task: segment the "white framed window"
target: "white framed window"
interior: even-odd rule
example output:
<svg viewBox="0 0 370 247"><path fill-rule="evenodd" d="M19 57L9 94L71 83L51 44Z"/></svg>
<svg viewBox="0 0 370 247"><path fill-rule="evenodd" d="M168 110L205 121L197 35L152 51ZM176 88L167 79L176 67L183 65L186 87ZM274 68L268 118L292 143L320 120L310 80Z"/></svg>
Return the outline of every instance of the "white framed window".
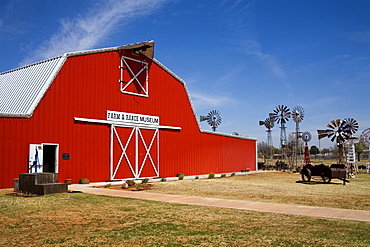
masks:
<svg viewBox="0 0 370 247"><path fill-rule="evenodd" d="M121 64L120 69L121 73L120 84L120 89L122 93L128 94L145 97L149 97L148 88L148 63L144 61L140 61L140 60L125 56L121 56Z"/></svg>

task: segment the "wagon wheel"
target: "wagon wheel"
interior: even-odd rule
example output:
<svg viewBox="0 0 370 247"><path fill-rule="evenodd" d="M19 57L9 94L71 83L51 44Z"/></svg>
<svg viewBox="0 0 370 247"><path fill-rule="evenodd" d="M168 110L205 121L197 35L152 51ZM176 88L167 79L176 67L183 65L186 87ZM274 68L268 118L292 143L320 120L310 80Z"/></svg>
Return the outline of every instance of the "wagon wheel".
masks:
<svg viewBox="0 0 370 247"><path fill-rule="evenodd" d="M308 169L303 169L301 173L302 180L305 182L310 182L311 178L311 171Z"/></svg>
<svg viewBox="0 0 370 247"><path fill-rule="evenodd" d="M331 181L331 177L325 176L326 175L322 176L321 176L324 183L329 183Z"/></svg>
<svg viewBox="0 0 370 247"><path fill-rule="evenodd" d="M321 176L324 183L329 183L331 181L332 177L332 170L330 168L326 167L324 170L324 171Z"/></svg>

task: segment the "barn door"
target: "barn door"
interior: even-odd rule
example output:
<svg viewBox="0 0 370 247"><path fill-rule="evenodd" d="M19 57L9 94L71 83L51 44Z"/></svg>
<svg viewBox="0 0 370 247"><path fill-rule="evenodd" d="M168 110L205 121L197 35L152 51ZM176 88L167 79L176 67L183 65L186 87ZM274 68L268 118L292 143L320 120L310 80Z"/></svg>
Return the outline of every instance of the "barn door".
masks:
<svg viewBox="0 0 370 247"><path fill-rule="evenodd" d="M28 172L31 173L38 173L43 172L43 166L42 168L43 160L43 145L39 144L30 144L29 155L29 159Z"/></svg>
<svg viewBox="0 0 370 247"><path fill-rule="evenodd" d="M150 129L135 127L130 128L126 127L125 128L113 125L111 125L111 158L110 179L112 180L132 177L136 179L142 177L159 177L159 129L156 128Z"/></svg>

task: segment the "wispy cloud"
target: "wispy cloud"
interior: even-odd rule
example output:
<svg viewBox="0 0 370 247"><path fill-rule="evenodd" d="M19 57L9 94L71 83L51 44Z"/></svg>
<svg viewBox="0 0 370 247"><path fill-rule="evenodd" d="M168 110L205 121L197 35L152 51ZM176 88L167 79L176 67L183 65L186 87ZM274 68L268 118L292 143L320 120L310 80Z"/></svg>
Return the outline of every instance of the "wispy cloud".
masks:
<svg viewBox="0 0 370 247"><path fill-rule="evenodd" d="M218 94L205 93L201 92L190 91L190 93L194 107L199 111L200 110L223 106L232 104L236 104L236 100L233 98L225 96L222 94L218 95Z"/></svg>
<svg viewBox="0 0 370 247"><path fill-rule="evenodd" d="M260 62L270 69L275 75L283 79L286 77L285 73L281 67L277 60L273 55L265 53L263 53L260 44L257 40L253 40L247 39L242 41L242 44L244 51L246 54L255 56L258 60Z"/></svg>
<svg viewBox="0 0 370 247"><path fill-rule="evenodd" d="M254 56L257 60L259 62L265 66L277 76L282 79L286 79L286 74L280 65L277 59L271 54L263 52L263 48L258 40L258 34L256 30L255 23L255 19L256 11L254 7L255 1L242 1L238 0L231 3L230 7L227 8L227 11L230 16L228 18L231 23L229 24L234 31L236 39L234 41L239 48L240 46L244 53L248 55ZM227 2L222 2L223 5L230 4Z"/></svg>
<svg viewBox="0 0 370 247"><path fill-rule="evenodd" d="M360 43L370 43L370 31L368 30L364 31L360 31L352 32L345 34L346 38L349 40Z"/></svg>
<svg viewBox="0 0 370 247"><path fill-rule="evenodd" d="M133 21L137 18L144 16L149 15L159 8L166 0L110 0L106 1L103 1L89 9L85 15L74 17L76 18L64 19L60 21L60 30L43 43L27 57L21 62L21 65L28 64L33 62L60 55L66 52L77 51L89 49L96 47L101 42L114 32L114 29L121 27Z"/></svg>

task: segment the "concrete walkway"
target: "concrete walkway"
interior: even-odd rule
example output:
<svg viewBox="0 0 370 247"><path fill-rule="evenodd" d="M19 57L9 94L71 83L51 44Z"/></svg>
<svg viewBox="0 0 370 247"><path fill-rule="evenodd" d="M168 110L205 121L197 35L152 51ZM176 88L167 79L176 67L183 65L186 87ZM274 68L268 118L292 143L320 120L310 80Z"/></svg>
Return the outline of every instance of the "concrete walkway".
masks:
<svg viewBox="0 0 370 247"><path fill-rule="evenodd" d="M253 211L284 214L305 216L323 218L339 219L357 221L370 222L370 211L356 210L343 209L320 207L304 206L273 203L255 202L239 200L234 200L188 196L174 195L151 193L140 191L141 192L133 191L118 190L99 188L93 188L92 185L83 185L75 184L69 186L69 190L78 191L91 194L111 196L156 201L173 203L195 205L228 208Z"/></svg>

